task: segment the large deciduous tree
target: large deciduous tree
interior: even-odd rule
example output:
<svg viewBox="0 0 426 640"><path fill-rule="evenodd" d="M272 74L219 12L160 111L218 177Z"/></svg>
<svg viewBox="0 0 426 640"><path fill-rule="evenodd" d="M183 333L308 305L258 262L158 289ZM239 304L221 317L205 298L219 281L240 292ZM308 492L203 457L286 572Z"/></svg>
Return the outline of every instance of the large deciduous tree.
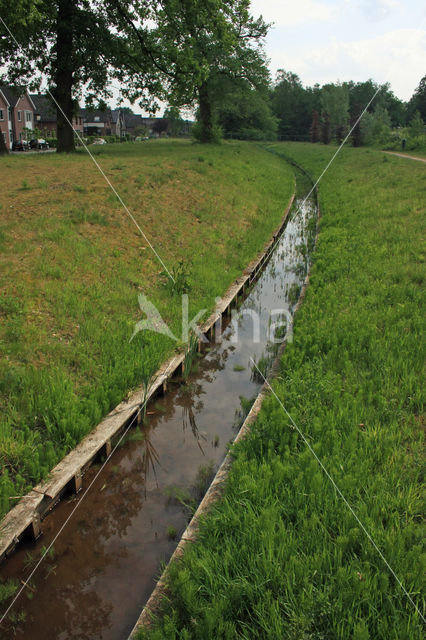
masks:
<svg viewBox="0 0 426 640"><path fill-rule="evenodd" d="M168 66L168 82L171 102L176 105L198 106L198 137L201 142L212 142L215 138L215 125L216 109L220 96L216 93L221 80L226 78L242 82L250 88L263 88L269 77L262 49L262 41L267 32L268 26L261 17L255 20L250 14L250 0L161 0L159 10L156 16L158 42L161 44L165 60L162 66Z"/></svg>
<svg viewBox="0 0 426 640"><path fill-rule="evenodd" d="M250 140L275 139L277 130L277 120L272 114L269 102L268 86L266 85L262 88L253 88L244 80L225 77L217 77L211 88L213 99L212 105L216 116L217 125L221 128L225 137Z"/></svg>
<svg viewBox="0 0 426 640"><path fill-rule="evenodd" d="M46 79L57 110L58 143L57 151L74 151L74 135L71 125L77 103L83 89L90 104L91 99L109 96L108 88L114 69L119 69L118 77L125 82L126 74L137 74L139 83L145 89L152 89L157 80L152 71L151 60L146 53L142 60L141 52L136 57L129 46L122 28L122 19L113 0L17 0L11 5L10 0L0 0L0 14L6 22L7 28L0 22L0 62L5 68L2 80L16 86L36 89ZM138 19L143 18L143 7L146 19L152 11L146 3L138 2ZM131 7L134 3L124 0L120 0L120 6ZM145 99L149 99L145 92Z"/></svg>

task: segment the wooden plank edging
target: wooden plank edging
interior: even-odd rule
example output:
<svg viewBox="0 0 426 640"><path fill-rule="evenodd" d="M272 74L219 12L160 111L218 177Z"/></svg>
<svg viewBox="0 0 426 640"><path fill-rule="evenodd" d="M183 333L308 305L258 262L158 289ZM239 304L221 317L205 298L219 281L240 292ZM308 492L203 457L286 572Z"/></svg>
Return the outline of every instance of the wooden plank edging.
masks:
<svg viewBox="0 0 426 640"><path fill-rule="evenodd" d="M69 453L53 468L46 480L38 484L13 507L0 521L0 562L10 555L22 537L28 533L35 539L41 534L41 521L43 517L61 497L66 488L70 486L77 492L81 489L81 479L84 473L103 449L109 456L111 439L121 431L129 420L139 411L139 407L145 402L144 387L140 387L118 405ZM259 256L250 263L239 278L230 285L218 306L200 327L200 333L207 334L211 331L216 321L227 312L233 302L256 277L269 257L287 223L287 219L295 196L293 192L279 225ZM165 389L168 380L179 367L183 365L185 354L179 353L172 356L164 362L156 373L147 393L147 402L161 386Z"/></svg>

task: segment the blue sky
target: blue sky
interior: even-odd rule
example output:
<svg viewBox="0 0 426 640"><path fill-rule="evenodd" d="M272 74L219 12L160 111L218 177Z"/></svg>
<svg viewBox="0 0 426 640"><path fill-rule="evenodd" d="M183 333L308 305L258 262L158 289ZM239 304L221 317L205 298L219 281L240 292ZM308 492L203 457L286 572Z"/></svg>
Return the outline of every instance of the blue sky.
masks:
<svg viewBox="0 0 426 640"><path fill-rule="evenodd" d="M361 81L371 78L380 83L389 82L395 94L403 100L408 100L426 72L426 3L415 0L252 0L251 11L254 16L262 15L267 22L275 22L266 39L266 50L273 78L278 68L297 73L304 85L348 80Z"/></svg>

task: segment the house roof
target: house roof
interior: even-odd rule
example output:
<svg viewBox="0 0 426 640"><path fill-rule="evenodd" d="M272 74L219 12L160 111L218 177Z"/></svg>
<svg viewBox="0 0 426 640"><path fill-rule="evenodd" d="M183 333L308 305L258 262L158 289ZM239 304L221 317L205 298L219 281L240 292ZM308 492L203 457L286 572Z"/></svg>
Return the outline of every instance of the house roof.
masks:
<svg viewBox="0 0 426 640"><path fill-rule="evenodd" d="M57 111L56 106L48 95L38 94L31 94L30 97L35 107L35 113L41 116L41 122L57 122ZM77 115L82 116L83 110L79 108L77 114Z"/></svg>
<svg viewBox="0 0 426 640"><path fill-rule="evenodd" d="M1 86L0 88L3 94L7 100L10 106L13 107L15 106L19 99L20 95L15 91L6 86Z"/></svg>
<svg viewBox="0 0 426 640"><path fill-rule="evenodd" d="M56 122L57 118L56 108L48 96L40 94L33 94L30 96L35 106L35 113L41 116L41 121L48 122Z"/></svg>
<svg viewBox="0 0 426 640"><path fill-rule="evenodd" d="M11 107L15 107L20 98L25 94L26 94L35 109L35 106L31 96L27 93L25 89L21 88L12 88L5 86L1 86L0 89L10 106Z"/></svg>
<svg viewBox="0 0 426 640"><path fill-rule="evenodd" d="M107 123L111 118L111 110L90 110L86 108L80 110L80 113L83 117L85 122L100 122ZM96 117L99 120L95 120Z"/></svg>

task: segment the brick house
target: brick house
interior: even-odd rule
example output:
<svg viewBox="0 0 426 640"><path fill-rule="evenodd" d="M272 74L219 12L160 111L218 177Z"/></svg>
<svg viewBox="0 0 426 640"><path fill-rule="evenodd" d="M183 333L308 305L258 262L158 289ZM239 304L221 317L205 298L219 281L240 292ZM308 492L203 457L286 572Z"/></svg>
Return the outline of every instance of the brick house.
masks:
<svg viewBox="0 0 426 640"><path fill-rule="evenodd" d="M10 144L11 134L13 138L10 106L8 100L3 92L0 87L0 131L3 136L6 146L9 150L11 147L11 142Z"/></svg>
<svg viewBox="0 0 426 640"><path fill-rule="evenodd" d="M34 129L34 116L35 106L29 95L26 91L19 92L3 85L0 89L0 128L8 148L11 149L15 140L27 139L30 135L26 130L30 130Z"/></svg>
<svg viewBox="0 0 426 640"><path fill-rule="evenodd" d="M111 109L103 110L92 110L87 108L80 110L83 116L84 128L84 135L105 136L115 134L115 127L117 126L113 123L113 119Z"/></svg>
<svg viewBox="0 0 426 640"><path fill-rule="evenodd" d="M57 116L56 107L52 101L47 95L37 94L31 94L31 98L35 106L35 125L42 133L45 138L51 137L56 138L57 136ZM83 116L79 108L77 113L73 118L72 122L73 130L83 135Z"/></svg>

